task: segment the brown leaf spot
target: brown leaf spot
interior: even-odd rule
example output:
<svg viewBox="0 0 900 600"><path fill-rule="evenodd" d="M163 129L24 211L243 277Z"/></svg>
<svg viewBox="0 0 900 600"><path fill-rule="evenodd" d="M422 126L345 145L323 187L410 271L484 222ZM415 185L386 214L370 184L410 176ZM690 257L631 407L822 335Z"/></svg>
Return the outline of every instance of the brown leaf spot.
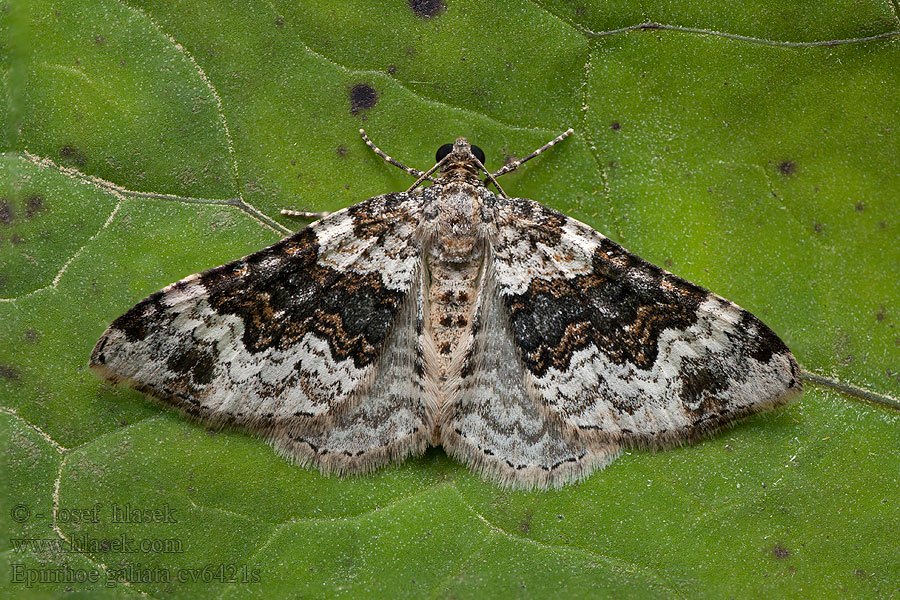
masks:
<svg viewBox="0 0 900 600"><path fill-rule="evenodd" d="M427 19L434 17L441 13L445 8L443 0L408 0L408 4L412 11L420 18Z"/></svg>
<svg viewBox="0 0 900 600"><path fill-rule="evenodd" d="M621 124L617 121L613 121L610 126L611 130L617 131L621 129Z"/></svg>
<svg viewBox="0 0 900 600"><path fill-rule="evenodd" d="M12 208L7 199L3 198L5 199L0 199L0 224L7 225L12 221L13 215Z"/></svg>
<svg viewBox="0 0 900 600"><path fill-rule="evenodd" d="M526 512L521 521L519 527L521 531L526 532L530 531L531 527L531 523L533 518L533 510L528 510L530 511Z"/></svg>
<svg viewBox="0 0 900 600"><path fill-rule="evenodd" d="M66 145L61 148L59 152L61 161L68 164L73 164L79 167L83 167L86 163L86 156L83 151L73 146Z"/></svg>
<svg viewBox="0 0 900 600"><path fill-rule="evenodd" d="M784 547L779 543L774 546L772 552L774 557L778 559L785 559L791 555L791 551Z"/></svg>
<svg viewBox="0 0 900 600"><path fill-rule="evenodd" d="M377 103L377 93L374 88L367 84L360 83L353 86L350 93L351 114L356 115L363 110L371 108Z"/></svg>
<svg viewBox="0 0 900 600"><path fill-rule="evenodd" d="M43 197L36 195L30 197L27 201L26 206L26 212L25 214L26 218L31 219L35 213L43 208Z"/></svg>
<svg viewBox="0 0 900 600"><path fill-rule="evenodd" d="M14 381L18 381L20 378L19 372L12 367L4 365L0 365L0 378Z"/></svg>
<svg viewBox="0 0 900 600"><path fill-rule="evenodd" d="M785 160L779 163L778 167L780 171L784 176L789 176L795 173L796 167L795 163L791 160Z"/></svg>

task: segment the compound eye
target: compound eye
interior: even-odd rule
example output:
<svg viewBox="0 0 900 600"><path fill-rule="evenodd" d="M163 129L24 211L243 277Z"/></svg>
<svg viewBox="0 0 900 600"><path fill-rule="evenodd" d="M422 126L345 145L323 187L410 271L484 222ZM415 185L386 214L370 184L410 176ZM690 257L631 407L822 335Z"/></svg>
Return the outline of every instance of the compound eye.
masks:
<svg viewBox="0 0 900 600"><path fill-rule="evenodd" d="M448 143L443 145L437 150L436 155L436 162L440 162L442 160L451 152L453 148L453 144Z"/></svg>
<svg viewBox="0 0 900 600"><path fill-rule="evenodd" d="M477 146L471 144L471 149L473 153L480 162L484 165L485 163L485 154L483 150Z"/></svg>

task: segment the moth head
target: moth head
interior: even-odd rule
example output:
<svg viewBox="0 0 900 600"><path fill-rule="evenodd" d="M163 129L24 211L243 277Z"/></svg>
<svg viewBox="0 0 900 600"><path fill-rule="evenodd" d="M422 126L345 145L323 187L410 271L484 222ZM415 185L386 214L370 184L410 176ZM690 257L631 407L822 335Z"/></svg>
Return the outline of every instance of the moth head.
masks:
<svg viewBox="0 0 900 600"><path fill-rule="evenodd" d="M460 137L452 144L448 143L441 146L436 153L436 161L439 163L451 153L450 161L455 162L465 162L470 161L474 157L483 165L485 162L485 155L482 149L474 145L470 145L466 138Z"/></svg>

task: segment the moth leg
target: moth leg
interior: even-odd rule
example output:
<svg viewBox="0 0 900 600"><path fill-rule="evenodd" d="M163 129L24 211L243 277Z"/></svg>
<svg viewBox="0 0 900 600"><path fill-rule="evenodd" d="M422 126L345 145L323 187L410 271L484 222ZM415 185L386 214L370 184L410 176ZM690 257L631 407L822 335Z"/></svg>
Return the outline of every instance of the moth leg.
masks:
<svg viewBox="0 0 900 600"><path fill-rule="evenodd" d="M566 131L525 157L521 159L510 162L489 176L493 179L517 169L520 165L537 156L570 135L575 131L571 128L566 130Z"/></svg>
<svg viewBox="0 0 900 600"><path fill-rule="evenodd" d="M315 212L305 211L299 211L287 209L283 209L279 212L283 215L294 217L302 218L315 219L321 219L333 213L326 211Z"/></svg>
<svg viewBox="0 0 900 600"><path fill-rule="evenodd" d="M390 164L400 168L405 171L410 175L417 178L422 178L425 173L416 169L408 167L388 155L375 145L367 136L364 130L360 129L360 134L363 140L369 148L370 148L380 157ZM430 177L423 177L430 181L434 182L434 179Z"/></svg>

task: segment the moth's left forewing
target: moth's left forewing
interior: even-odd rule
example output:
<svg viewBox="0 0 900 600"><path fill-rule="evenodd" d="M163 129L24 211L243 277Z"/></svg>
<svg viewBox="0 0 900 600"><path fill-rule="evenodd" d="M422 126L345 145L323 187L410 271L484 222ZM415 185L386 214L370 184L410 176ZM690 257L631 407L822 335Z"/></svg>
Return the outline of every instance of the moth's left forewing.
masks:
<svg viewBox="0 0 900 600"><path fill-rule="evenodd" d="M638 258L584 224L530 200L512 199L498 206L493 266L530 391L540 398L542 405L568 422L582 439L636 445L665 446L693 439L743 416L783 404L801 391L798 364L782 341L761 321L735 304Z"/></svg>

